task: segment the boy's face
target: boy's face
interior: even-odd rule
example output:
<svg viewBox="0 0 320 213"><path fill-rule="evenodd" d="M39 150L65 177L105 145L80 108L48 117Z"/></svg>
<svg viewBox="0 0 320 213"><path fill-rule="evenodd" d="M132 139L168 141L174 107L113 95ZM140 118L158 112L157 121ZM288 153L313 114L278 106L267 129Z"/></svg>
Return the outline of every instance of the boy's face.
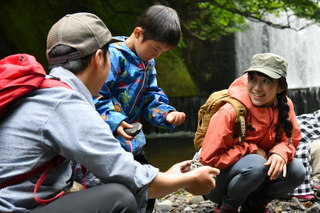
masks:
<svg viewBox="0 0 320 213"><path fill-rule="evenodd" d="M142 61L146 61L151 59L155 59L161 55L163 53L171 49L172 49L172 47L168 47L166 44L152 40L149 40L143 41L143 36L141 33L135 43L135 52L137 55Z"/></svg>

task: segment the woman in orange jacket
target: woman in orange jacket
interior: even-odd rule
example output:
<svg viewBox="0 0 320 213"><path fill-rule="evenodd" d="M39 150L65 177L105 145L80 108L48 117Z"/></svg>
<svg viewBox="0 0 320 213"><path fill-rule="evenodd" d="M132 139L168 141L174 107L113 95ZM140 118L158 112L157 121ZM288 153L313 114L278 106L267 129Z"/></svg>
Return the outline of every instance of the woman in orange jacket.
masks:
<svg viewBox="0 0 320 213"><path fill-rule="evenodd" d="M244 75L235 80L228 89L230 96L242 102L246 107L248 112L247 119L251 128L247 128L244 142L239 142L238 137L234 137L233 130L236 114L232 105L227 103L212 117L201 149L200 160L202 164L218 168L222 171L217 177L217 187L205 196L219 205L219 212L237 212L241 205L241 212L267 212L266 204L272 200L293 191L304 180L305 170L301 161L294 158L296 149L301 138L300 130L296 119L292 101L287 96L288 87L286 82L287 62L280 56L270 53L253 55L249 70L244 71ZM276 141L276 131L279 127L283 133L281 139Z"/></svg>

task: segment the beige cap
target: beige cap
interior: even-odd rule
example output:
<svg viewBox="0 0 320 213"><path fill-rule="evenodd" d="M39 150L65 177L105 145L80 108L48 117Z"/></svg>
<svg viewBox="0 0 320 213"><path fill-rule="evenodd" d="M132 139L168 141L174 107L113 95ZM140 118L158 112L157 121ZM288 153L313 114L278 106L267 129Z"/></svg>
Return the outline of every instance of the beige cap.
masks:
<svg viewBox="0 0 320 213"><path fill-rule="evenodd" d="M242 73L246 73L252 71L257 71L262 73L274 79L278 79L282 77L286 78L287 74L287 70L288 64L285 59L278 55L271 53L264 53L260 54L257 54L253 56L249 69L246 70Z"/></svg>
<svg viewBox="0 0 320 213"><path fill-rule="evenodd" d="M63 63L69 61L78 59L84 57L93 53L107 44L112 42L121 41L121 40L114 38L109 30L101 19L97 16L93 14L89 13L77 13L73 14L69 14L60 19L58 22L53 25L48 34L47 41L47 48L46 53L49 64L56 64ZM66 55L53 58L49 58L49 54L52 49L59 45L64 45L69 46L76 49L77 52Z"/></svg>

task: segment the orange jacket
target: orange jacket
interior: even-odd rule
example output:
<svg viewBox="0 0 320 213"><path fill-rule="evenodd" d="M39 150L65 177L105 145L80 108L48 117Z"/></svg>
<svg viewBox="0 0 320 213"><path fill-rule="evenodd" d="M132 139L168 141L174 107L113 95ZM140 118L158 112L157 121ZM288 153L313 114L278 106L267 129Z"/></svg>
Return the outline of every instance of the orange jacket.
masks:
<svg viewBox="0 0 320 213"><path fill-rule="evenodd" d="M271 153L275 153L279 155L288 163L292 161L295 155L295 151L301 139L301 133L296 118L292 101L287 96L287 102L289 106L289 118L293 125L292 138L292 142L290 145L284 131L282 137L281 142L276 144L275 141L276 133L275 129L278 122L278 115L279 111L277 106L269 107L257 107L252 104L247 91L247 73L234 81L230 86L228 90L231 97L235 98L241 101L247 108L248 113L247 117L247 121L251 123L254 130L247 128L246 133L245 142L239 143L238 137L234 138L233 135L233 128L235 123L236 115L235 111L232 105L228 103L221 107L218 112L214 114L211 119L203 142L200 159L201 163L205 165L209 165L221 169L227 168L236 162L241 158L248 154L257 153L257 146L258 146L265 150L266 153L269 157Z"/></svg>

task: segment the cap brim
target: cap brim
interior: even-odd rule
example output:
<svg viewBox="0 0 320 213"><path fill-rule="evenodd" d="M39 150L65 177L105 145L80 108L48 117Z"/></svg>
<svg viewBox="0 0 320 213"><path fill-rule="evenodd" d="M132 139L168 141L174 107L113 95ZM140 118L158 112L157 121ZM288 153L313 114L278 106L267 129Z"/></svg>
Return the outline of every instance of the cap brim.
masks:
<svg viewBox="0 0 320 213"><path fill-rule="evenodd" d="M243 71L243 73L251 72L256 71L256 72L260 72L274 79L278 79L281 78L281 75L278 74L272 71L266 69L260 68L253 68Z"/></svg>

